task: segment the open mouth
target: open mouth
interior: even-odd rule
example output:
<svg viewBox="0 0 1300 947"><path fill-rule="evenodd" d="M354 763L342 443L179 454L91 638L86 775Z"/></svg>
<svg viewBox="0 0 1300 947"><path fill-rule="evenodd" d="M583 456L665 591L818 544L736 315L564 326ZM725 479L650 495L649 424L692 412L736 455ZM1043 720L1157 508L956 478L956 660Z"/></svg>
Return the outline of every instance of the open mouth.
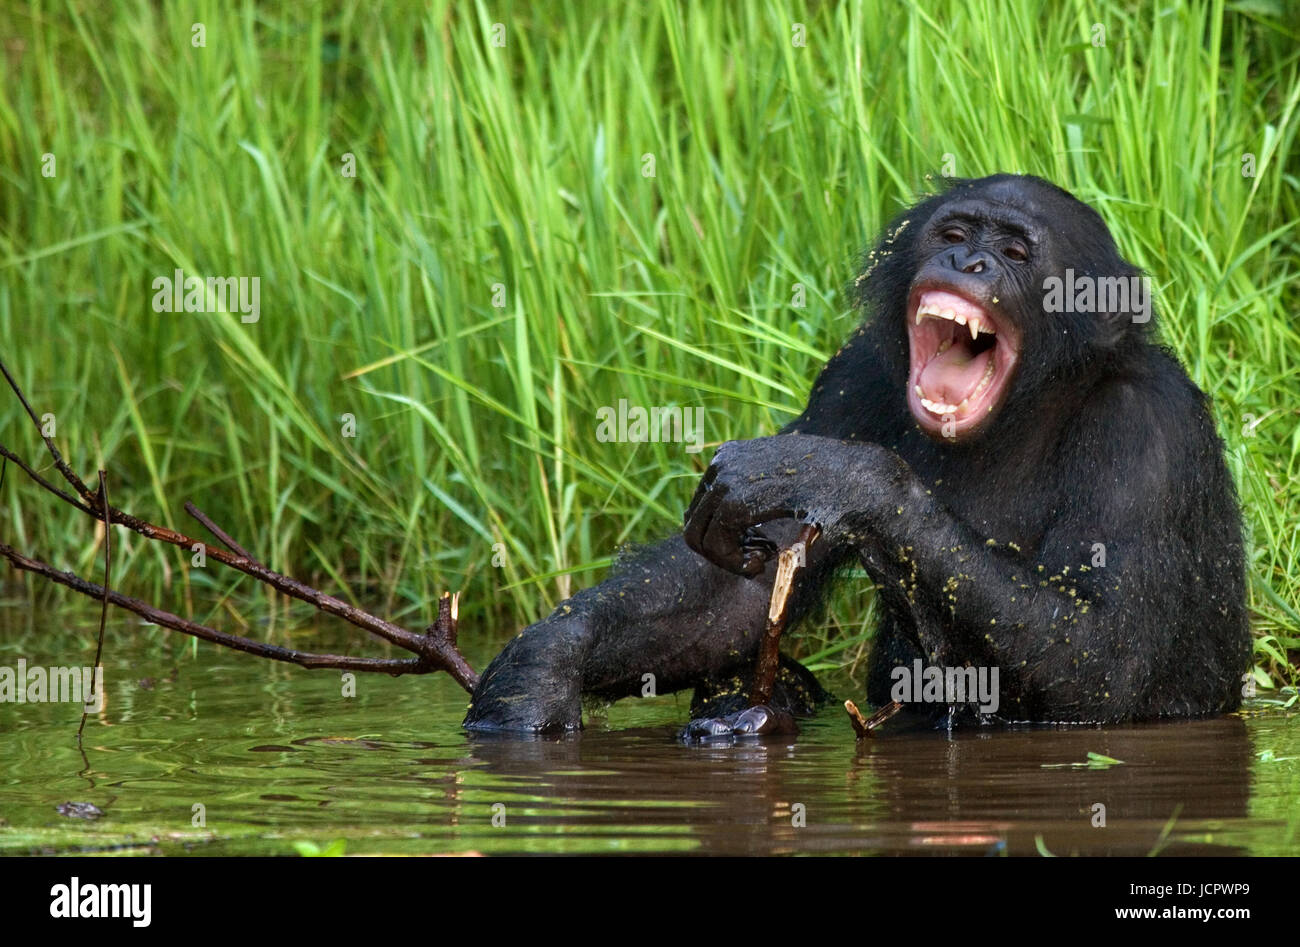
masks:
<svg viewBox="0 0 1300 947"><path fill-rule="evenodd" d="M912 414L925 431L950 438L969 431L990 417L1001 404L1019 354L1019 336L1011 326L998 322L985 308L951 291L940 289L914 290L908 312L910 363L908 402Z"/></svg>

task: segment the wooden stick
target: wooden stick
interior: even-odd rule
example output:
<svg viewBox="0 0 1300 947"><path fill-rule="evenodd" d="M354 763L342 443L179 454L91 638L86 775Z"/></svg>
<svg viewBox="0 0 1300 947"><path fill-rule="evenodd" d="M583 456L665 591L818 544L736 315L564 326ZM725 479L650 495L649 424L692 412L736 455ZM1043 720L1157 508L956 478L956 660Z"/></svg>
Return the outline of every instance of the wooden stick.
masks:
<svg viewBox="0 0 1300 947"><path fill-rule="evenodd" d="M779 645L788 617L788 605L792 592L794 579L806 562L806 553L820 534L820 529L814 524L805 524L794 544L780 553L764 635L760 644L755 676L750 696L750 706L766 705L771 699L779 666Z"/></svg>

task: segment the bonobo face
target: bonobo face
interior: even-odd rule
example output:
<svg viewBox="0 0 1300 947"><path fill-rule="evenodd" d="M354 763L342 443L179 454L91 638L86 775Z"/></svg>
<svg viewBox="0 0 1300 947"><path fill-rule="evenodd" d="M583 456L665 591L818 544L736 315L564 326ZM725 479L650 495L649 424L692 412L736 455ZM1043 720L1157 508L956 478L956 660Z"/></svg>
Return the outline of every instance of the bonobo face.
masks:
<svg viewBox="0 0 1300 947"><path fill-rule="evenodd" d="M910 353L908 403L913 416L925 432L950 440L974 434L998 413L1015 378L1022 351L1023 330L1019 314L1040 309L1028 305L1047 257L1046 233L1025 201L1024 188L1002 187L992 184L961 189L939 206L916 237L916 259L921 263L910 289L906 312Z"/></svg>
<svg viewBox="0 0 1300 947"><path fill-rule="evenodd" d="M918 269L910 283L905 314L909 346L908 406L923 431L948 443L968 438L993 424L1011 392L1050 374L1057 360L1065 361L1069 344L1085 344L1098 326L1061 324L1043 311L1043 279L1063 274L1065 260L1085 269L1116 273L1126 269L1101 218L1092 209L1050 183L1031 177L1001 175L959 183L934 203L933 210L913 238L911 258Z"/></svg>

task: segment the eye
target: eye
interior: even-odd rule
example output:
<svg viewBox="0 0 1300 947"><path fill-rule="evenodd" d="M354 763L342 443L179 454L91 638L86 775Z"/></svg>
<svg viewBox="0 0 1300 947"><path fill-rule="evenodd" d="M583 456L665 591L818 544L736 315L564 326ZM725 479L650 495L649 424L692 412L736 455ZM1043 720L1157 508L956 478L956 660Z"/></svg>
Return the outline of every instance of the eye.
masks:
<svg viewBox="0 0 1300 947"><path fill-rule="evenodd" d="M963 243L966 239L966 234L960 227L950 226L943 229L940 233L940 237L945 243L952 244Z"/></svg>
<svg viewBox="0 0 1300 947"><path fill-rule="evenodd" d="M1004 256L1015 262L1022 263L1028 261L1028 252L1026 247L1021 243L1017 241L1009 244L1002 251Z"/></svg>

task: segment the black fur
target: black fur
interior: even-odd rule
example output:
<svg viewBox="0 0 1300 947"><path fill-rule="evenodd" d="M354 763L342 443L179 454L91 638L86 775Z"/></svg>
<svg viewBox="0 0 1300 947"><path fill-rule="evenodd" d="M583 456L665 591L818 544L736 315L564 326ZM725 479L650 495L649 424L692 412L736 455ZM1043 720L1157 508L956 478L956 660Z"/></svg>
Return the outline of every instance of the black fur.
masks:
<svg viewBox="0 0 1300 947"><path fill-rule="evenodd" d="M1000 673L999 720L1108 721L1205 714L1235 709L1250 655L1240 514L1205 397L1133 313L1045 312L1043 279L1073 269L1078 276L1136 276L1095 211L1041 178L1001 175L955 184L897 217L868 255L854 291L868 318L821 372L804 412L779 435L720 447L688 512L685 537L669 539L522 633L487 667L464 724L471 729L546 731L580 727L582 694L614 698L642 693L646 673L660 694L749 670L762 632L773 575L770 550L793 539L800 518L823 528L798 585L792 614L802 616L819 600L837 566L856 557L875 581L885 607L868 674L868 697L877 704L890 699L891 671L920 657L926 665L996 667ZM998 316L1000 339L1020 335L1020 360L999 406L974 432L951 438L922 430L905 400L909 383L908 296L930 275L968 289ZM999 253L1006 217L1026 222L1027 262ZM934 231L960 209L970 234Z"/></svg>

